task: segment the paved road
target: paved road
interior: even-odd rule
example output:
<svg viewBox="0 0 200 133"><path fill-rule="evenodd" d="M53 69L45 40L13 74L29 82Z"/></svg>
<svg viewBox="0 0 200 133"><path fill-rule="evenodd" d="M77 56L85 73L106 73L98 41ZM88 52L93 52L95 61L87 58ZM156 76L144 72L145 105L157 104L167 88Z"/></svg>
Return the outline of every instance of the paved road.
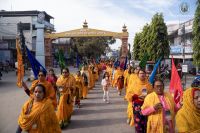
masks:
<svg viewBox="0 0 200 133"><path fill-rule="evenodd" d="M126 123L126 103L123 98L118 96L116 90L112 89L110 91L110 97L111 103L108 104L103 102L102 97L102 92L100 82L97 82L96 87L89 92L88 99L82 101L82 108L78 109L75 108L70 125L61 132L66 133L100 133L104 132L113 133L134 133L133 128L129 127ZM16 77L14 72L9 72L8 74L2 73L4 74L0 83L0 133L14 133L16 129L18 116L21 110L21 108L24 103L29 97L24 93L23 89L16 88ZM75 72L75 69L71 68L71 71Z"/></svg>
<svg viewBox="0 0 200 133"><path fill-rule="evenodd" d="M62 132L67 133L90 133L88 132L95 133L100 133L104 132L109 133L133 133L134 129L130 127L126 124L126 102L124 101L122 95L120 98L117 93L115 89L111 89L110 92L110 102L109 104L105 103L102 99L102 90L100 86L100 83L98 81L95 88L89 92L89 95L87 100L83 100L82 105L83 103L82 108L78 109L75 110L73 115L72 118L71 124Z"/></svg>

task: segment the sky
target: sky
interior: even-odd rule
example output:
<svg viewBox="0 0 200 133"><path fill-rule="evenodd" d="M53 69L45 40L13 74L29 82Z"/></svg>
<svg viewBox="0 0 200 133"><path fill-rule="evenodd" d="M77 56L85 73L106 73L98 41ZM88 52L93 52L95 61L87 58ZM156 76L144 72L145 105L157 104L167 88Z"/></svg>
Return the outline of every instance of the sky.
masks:
<svg viewBox="0 0 200 133"><path fill-rule="evenodd" d="M163 13L164 19L166 24L177 24L181 22L186 21L193 18L195 13L196 5L196 0L0 0L0 10L13 11L20 11L33 10L44 11L48 14L54 17L53 23L57 32L67 31L82 28L83 22L86 20L88 23L88 27L96 29L117 32L122 32L122 26L125 24L127 27L129 34L129 42L132 47L135 33L140 32L145 24L151 22L151 19L155 13ZM184 2L188 4L189 10L188 12L183 14L180 10L180 5ZM112 49L117 49L121 45L121 41L117 39L117 43L111 46Z"/></svg>

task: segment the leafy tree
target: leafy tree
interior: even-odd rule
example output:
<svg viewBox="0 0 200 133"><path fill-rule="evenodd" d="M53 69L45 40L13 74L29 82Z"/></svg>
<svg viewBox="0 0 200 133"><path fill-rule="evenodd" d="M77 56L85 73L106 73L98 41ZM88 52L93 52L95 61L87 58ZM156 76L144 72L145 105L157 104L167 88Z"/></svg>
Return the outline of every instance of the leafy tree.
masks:
<svg viewBox="0 0 200 133"><path fill-rule="evenodd" d="M140 47L141 33L136 33L134 38L133 49L132 51L134 52L132 53L133 57L134 60L138 60L139 59Z"/></svg>
<svg viewBox="0 0 200 133"><path fill-rule="evenodd" d="M155 61L159 58L162 57L169 57L170 49L169 43L167 35L167 27L164 21L162 13L157 13L153 16L152 21L150 27L150 33L149 42L148 40L149 46L147 48L148 55L150 56L150 60Z"/></svg>
<svg viewBox="0 0 200 133"><path fill-rule="evenodd" d="M103 54L105 54L105 49L111 44L115 43L116 40L110 37L86 37L84 38L73 38L72 41L73 42L72 47L75 52L79 52L78 53L81 57L85 57L83 56L90 58L97 58L101 56Z"/></svg>
<svg viewBox="0 0 200 133"><path fill-rule="evenodd" d="M193 63L197 66L199 67L200 65L200 0L198 0L197 3L197 8L196 8L194 20L193 25Z"/></svg>
<svg viewBox="0 0 200 133"><path fill-rule="evenodd" d="M148 49L150 46L149 39L150 27L147 23L143 28L143 30L141 34L140 41L140 46L139 59L142 60L146 52L148 55Z"/></svg>

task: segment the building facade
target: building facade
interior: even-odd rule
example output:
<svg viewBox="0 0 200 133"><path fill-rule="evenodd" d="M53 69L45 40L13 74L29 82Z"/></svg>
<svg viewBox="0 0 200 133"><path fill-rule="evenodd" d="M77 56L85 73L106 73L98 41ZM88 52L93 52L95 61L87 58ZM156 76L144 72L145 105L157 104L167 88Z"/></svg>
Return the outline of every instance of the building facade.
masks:
<svg viewBox="0 0 200 133"><path fill-rule="evenodd" d="M34 55L36 51L37 38L39 30L38 25L44 24L43 25L42 30L45 34L45 32L50 32L54 31L54 25L50 21L54 18L46 13L47 12L41 11L35 11L37 10L31 11L2 11L4 10L0 11L0 62L5 62L5 60L7 60L14 63L17 59L16 58L16 37L19 33L19 31L20 25L23 30L23 31L25 38L25 43L26 45Z"/></svg>
<svg viewBox="0 0 200 133"><path fill-rule="evenodd" d="M168 35L168 37L170 45L170 57L168 58L172 58L172 55L175 61L175 64L187 64L190 71L194 67L192 63L193 60L192 57L193 52L192 47L192 31L193 19L192 19L185 22L178 24L173 24L167 25Z"/></svg>

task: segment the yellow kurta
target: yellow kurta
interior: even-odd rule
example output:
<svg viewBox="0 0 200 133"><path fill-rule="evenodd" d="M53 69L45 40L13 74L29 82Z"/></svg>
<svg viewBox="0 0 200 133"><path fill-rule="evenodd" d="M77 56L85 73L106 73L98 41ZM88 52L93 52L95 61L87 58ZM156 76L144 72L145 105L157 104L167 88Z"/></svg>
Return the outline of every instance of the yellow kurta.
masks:
<svg viewBox="0 0 200 133"><path fill-rule="evenodd" d="M30 90L31 95L33 95L33 91L35 87L37 84L41 84L45 86L46 92L46 96L44 96L52 100L53 105L56 110L57 105L57 101L56 97L55 90L52 85L52 84L45 80L46 81L40 82L39 80L35 80L34 82L33 80Z"/></svg>
<svg viewBox="0 0 200 133"><path fill-rule="evenodd" d="M132 119L131 117L131 121L130 125L133 126L134 124L134 119L132 105L132 97L134 94L138 95L138 96L142 94L142 89L145 88L147 89L148 94L152 92L153 90L152 86L151 85L147 80L143 81L141 81L138 77L132 76L131 75L127 91L127 96L126 94L127 98L126 96L128 103L128 110L127 108L128 117L130 117L131 115ZM132 81L132 77L133 79L135 81Z"/></svg>
<svg viewBox="0 0 200 133"><path fill-rule="evenodd" d="M163 119L163 113L164 113L162 109L148 116L147 129L147 133L166 133L164 126ZM155 92L151 92L153 93L147 95L141 108L143 110L147 108L152 107L158 103L160 103L160 101L157 94ZM175 105L174 101L172 97L169 93L164 93L164 97L166 101L166 102L170 108L170 111L172 120L173 128L174 126L175 115L175 111L174 109Z"/></svg>
<svg viewBox="0 0 200 133"><path fill-rule="evenodd" d="M73 103L72 99L73 97L72 90L75 89L75 78L71 75L69 75L69 76L65 78L61 75L58 79L56 83L57 86L60 87L58 86L63 86L63 90L59 93L61 94L59 101L57 115L60 125L61 124L68 122L70 120L72 112L73 112Z"/></svg>
<svg viewBox="0 0 200 133"><path fill-rule="evenodd" d="M51 100L47 99L47 98L43 100L40 102L33 102L33 99L31 98L25 103L23 107L20 115L18 121L19 126L21 127L23 131L27 131L30 133L61 133L61 129L60 129L58 121L55 113L52 104ZM32 110L28 113L27 115L28 110Z"/></svg>
<svg viewBox="0 0 200 133"><path fill-rule="evenodd" d="M176 125L179 133L180 132L190 132L199 133L200 131L200 109L197 109L194 104L193 102L192 89L193 88L191 88L187 89L184 93L183 98L183 105L181 109L177 112L176 119Z"/></svg>

